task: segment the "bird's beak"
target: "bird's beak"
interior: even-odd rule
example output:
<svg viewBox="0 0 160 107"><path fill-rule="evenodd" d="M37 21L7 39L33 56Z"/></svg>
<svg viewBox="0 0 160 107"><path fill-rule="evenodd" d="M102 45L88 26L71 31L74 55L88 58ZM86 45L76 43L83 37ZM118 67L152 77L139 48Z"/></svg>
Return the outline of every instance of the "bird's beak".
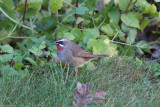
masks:
<svg viewBox="0 0 160 107"><path fill-rule="evenodd" d="M53 45L57 45L57 43L55 42L53 43L51 44Z"/></svg>

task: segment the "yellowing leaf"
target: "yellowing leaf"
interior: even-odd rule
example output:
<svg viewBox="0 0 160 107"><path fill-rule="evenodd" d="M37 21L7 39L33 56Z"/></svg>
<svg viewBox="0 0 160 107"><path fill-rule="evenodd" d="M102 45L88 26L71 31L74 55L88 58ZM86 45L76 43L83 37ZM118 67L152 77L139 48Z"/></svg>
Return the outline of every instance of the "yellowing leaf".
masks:
<svg viewBox="0 0 160 107"><path fill-rule="evenodd" d="M104 4L108 4L111 0L104 0Z"/></svg>
<svg viewBox="0 0 160 107"><path fill-rule="evenodd" d="M52 13L55 13L59 10L57 9L61 9L62 5L62 0L50 0L49 5Z"/></svg>

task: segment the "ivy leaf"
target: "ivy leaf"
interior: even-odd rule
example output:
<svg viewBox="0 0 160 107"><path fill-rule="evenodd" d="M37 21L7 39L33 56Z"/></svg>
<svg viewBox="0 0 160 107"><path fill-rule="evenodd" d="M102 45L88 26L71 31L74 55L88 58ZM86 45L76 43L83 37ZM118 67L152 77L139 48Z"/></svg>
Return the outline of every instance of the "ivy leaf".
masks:
<svg viewBox="0 0 160 107"><path fill-rule="evenodd" d="M10 45L6 44L6 45L1 46L1 51L4 52L9 53L13 53L13 49Z"/></svg>
<svg viewBox="0 0 160 107"><path fill-rule="evenodd" d="M52 13L56 13L58 10L62 8L63 4L62 5L62 0L50 0L49 5Z"/></svg>
<svg viewBox="0 0 160 107"><path fill-rule="evenodd" d="M122 14L121 17L122 22L124 22L127 26L131 27L140 28L139 26L139 22L137 18L136 19L136 15L130 12L131 13L125 14L127 13Z"/></svg>
<svg viewBox="0 0 160 107"><path fill-rule="evenodd" d="M136 46L144 50L146 50L150 49L150 46L148 42L144 41L141 41L137 43Z"/></svg>
<svg viewBox="0 0 160 107"><path fill-rule="evenodd" d="M81 14L85 14L85 12L89 10L87 7L78 7L79 8L76 8L75 12L77 13L75 14L83 15Z"/></svg>
<svg viewBox="0 0 160 107"><path fill-rule="evenodd" d="M100 34L98 29L96 28L87 28L89 29L84 29L82 32L82 36L84 37L83 40L84 43L87 43L91 38L95 38L99 37Z"/></svg>

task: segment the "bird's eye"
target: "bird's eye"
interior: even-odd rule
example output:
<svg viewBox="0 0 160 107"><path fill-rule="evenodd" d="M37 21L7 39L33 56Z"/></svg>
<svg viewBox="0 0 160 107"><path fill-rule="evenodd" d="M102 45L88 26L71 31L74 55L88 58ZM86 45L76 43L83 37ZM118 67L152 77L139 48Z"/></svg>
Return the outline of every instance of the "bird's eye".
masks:
<svg viewBox="0 0 160 107"><path fill-rule="evenodd" d="M59 41L56 43L63 44L65 43L63 41Z"/></svg>

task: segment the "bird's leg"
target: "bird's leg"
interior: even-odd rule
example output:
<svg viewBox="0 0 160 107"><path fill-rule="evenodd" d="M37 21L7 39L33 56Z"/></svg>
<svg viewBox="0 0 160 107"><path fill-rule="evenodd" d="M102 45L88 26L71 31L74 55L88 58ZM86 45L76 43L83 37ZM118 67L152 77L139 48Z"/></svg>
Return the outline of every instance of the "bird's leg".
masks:
<svg viewBox="0 0 160 107"><path fill-rule="evenodd" d="M75 68L76 76L78 76L78 70L79 69Z"/></svg>

